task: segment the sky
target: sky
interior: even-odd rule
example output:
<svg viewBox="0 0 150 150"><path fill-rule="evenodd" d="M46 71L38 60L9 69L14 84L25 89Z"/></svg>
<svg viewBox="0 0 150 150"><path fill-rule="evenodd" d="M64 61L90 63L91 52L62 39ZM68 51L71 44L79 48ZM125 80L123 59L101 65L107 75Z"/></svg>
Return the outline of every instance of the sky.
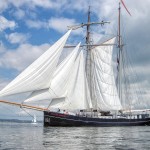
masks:
<svg viewBox="0 0 150 150"><path fill-rule="evenodd" d="M87 21L87 15L88 7L91 6L91 21L110 21L111 23L104 26L97 26L91 29L93 40L95 42L101 39L104 35L109 36L113 36L117 35L118 4L119 0L48 0L1 0L0 5L0 90L4 87L22 71L37 58L51 45L64 34L67 32L67 26L83 23ZM150 8L150 0L123 0L130 11L131 17L122 6L122 20L121 24L123 28L122 33L125 39L124 42L125 47L132 62L133 74L138 75L137 80L132 81L132 86L139 86L141 93L145 99L141 99L140 103L150 106L149 98L150 96L149 92L150 88L150 41L149 43L150 35ZM28 116L23 110L2 104L0 104L0 118L6 118L20 116ZM83 43L85 40L85 28L72 32L68 40L68 44L76 44L81 41ZM33 114L34 112L28 111Z"/></svg>

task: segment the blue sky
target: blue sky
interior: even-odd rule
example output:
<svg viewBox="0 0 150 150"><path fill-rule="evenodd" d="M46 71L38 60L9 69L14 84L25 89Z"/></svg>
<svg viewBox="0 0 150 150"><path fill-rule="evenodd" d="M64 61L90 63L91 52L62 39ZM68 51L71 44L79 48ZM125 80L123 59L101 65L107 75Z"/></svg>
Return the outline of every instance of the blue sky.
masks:
<svg viewBox="0 0 150 150"><path fill-rule="evenodd" d="M93 38L98 40L102 37L105 30L106 30L108 34L116 35L117 25L117 12L118 4L119 0L51 0L1 0L0 5L0 75L0 90L6 85L39 56L54 42L60 37L67 31L67 26L74 24L79 24L87 21L87 11L90 4L92 15L92 21L103 21L101 20L111 21L111 24L104 27L97 27L91 29ZM150 5L150 0L137 0L123 0L126 4L132 15L131 18L122 7L122 15L124 18L123 23L125 36L126 38L125 44L128 45L127 49L132 59L133 63L133 67L136 71L139 77L137 82L131 83L134 85L138 85L143 90L142 94L146 97L145 101L150 104L147 100L149 98L150 80L149 76L150 72L149 68L150 62L149 55L150 57L150 46L149 42L150 36L150 26L149 28L150 18L149 19L150 11L149 9ZM84 42L84 29L80 29L80 30L72 32L71 36L68 41L68 43L77 43L80 41ZM15 115L23 112L18 109L14 110L14 107L7 107L11 109L16 112ZM1 110L5 110L1 105L0 107L0 112L2 112ZM12 113L8 109L6 115ZM1 113L0 118L3 113Z"/></svg>

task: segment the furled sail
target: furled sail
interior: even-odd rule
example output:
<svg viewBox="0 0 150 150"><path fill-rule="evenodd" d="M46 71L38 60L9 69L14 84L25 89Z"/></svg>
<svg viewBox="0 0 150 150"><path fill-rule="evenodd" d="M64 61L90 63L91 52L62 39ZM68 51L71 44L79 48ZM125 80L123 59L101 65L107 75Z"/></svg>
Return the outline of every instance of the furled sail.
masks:
<svg viewBox="0 0 150 150"><path fill-rule="evenodd" d="M80 45L80 42L74 49L62 62L57 68L54 73L53 76L51 83L49 87L49 88L36 91L32 92L30 96L23 102L32 102L44 100L50 100L54 98L65 97L67 93L69 80L71 74L74 68L75 59L76 59Z"/></svg>
<svg viewBox="0 0 150 150"><path fill-rule="evenodd" d="M69 90L67 94L66 102L65 103L62 107L62 108L67 109L87 109L92 108L92 105L89 90L88 88L86 75L85 70L85 62L83 54L83 51L81 51L75 63L74 69L70 78L69 85Z"/></svg>
<svg viewBox="0 0 150 150"><path fill-rule="evenodd" d="M19 75L10 83L3 89L0 92L0 96L4 96L21 93L26 92L39 90L49 88L53 74L56 68L60 55L68 37L71 31L70 29L66 34L62 37L54 44L43 54L28 67Z"/></svg>
<svg viewBox="0 0 150 150"><path fill-rule="evenodd" d="M116 110L120 110L122 107L119 99L115 82L114 74L113 70L112 57L113 47L112 45L106 46L98 46L91 50L92 60L92 99L93 105L95 109L99 109L105 111ZM104 43L102 44L114 44L115 40L115 38L113 38Z"/></svg>

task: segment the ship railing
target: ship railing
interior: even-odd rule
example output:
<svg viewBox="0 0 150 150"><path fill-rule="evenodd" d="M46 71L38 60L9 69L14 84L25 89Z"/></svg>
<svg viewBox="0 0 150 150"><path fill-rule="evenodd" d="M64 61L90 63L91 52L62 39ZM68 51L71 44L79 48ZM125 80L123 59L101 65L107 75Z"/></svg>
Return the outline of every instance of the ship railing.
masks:
<svg viewBox="0 0 150 150"><path fill-rule="evenodd" d="M99 114L97 115L90 114L92 115L88 114L79 114L76 116L83 117L97 118L106 119L140 119L149 118L149 115L147 114L140 114L134 115L136 114L132 114L128 115L130 114L124 115L115 115L103 116Z"/></svg>

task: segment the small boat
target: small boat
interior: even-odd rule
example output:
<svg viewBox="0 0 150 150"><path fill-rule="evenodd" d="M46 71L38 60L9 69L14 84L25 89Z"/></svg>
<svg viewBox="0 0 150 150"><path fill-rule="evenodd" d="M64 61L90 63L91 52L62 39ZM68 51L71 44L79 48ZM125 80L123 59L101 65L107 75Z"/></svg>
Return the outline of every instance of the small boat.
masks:
<svg viewBox="0 0 150 150"><path fill-rule="evenodd" d="M37 124L36 114L35 116L34 114L33 119L31 123L32 124Z"/></svg>

